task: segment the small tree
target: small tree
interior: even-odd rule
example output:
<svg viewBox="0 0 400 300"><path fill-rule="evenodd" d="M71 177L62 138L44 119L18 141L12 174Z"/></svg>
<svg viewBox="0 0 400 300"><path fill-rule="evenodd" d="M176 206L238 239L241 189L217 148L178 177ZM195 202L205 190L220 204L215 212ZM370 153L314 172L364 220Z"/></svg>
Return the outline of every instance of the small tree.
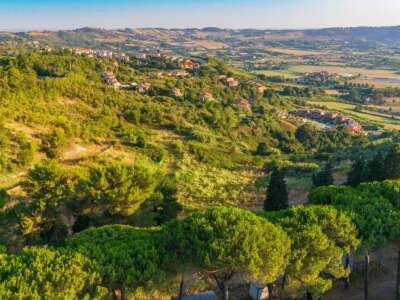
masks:
<svg viewBox="0 0 400 300"><path fill-rule="evenodd" d="M192 267L206 276L213 278L216 282L225 300L229 299L229 282L235 274L243 274L251 279L267 283L273 283L286 267L290 246L290 241L282 229L257 216L250 212L232 208L217 208L195 213L182 221L175 221L166 225L163 230L163 244L166 251L175 253L175 261Z"/></svg>
<svg viewBox="0 0 400 300"><path fill-rule="evenodd" d="M267 192L266 202L265 200L264 205L264 210L269 211L275 211L284 209L289 206L288 195L286 184L284 176L284 171L277 169L272 173Z"/></svg>
<svg viewBox="0 0 400 300"><path fill-rule="evenodd" d="M77 184L76 189L78 199L81 203L90 205L101 212L105 211L113 215L117 214L130 215L136 211L144 201L148 199L153 194L156 182L149 170L145 168L137 166L132 166L121 164L114 164L112 165L102 165L94 167L89 170L89 176L86 178L81 178Z"/></svg>
<svg viewBox="0 0 400 300"><path fill-rule="evenodd" d="M67 247L82 254L90 259L99 266L98 270L101 276L103 284L113 291L121 291L122 295L128 290L134 291L140 287L152 288L152 284L164 278L161 266L162 257L158 248L158 231L135 228L130 226L116 225L111 225L98 228L92 228L74 235L67 242Z"/></svg>
<svg viewBox="0 0 400 300"><path fill-rule="evenodd" d="M365 177L365 165L364 160L362 157L358 157L353 163L351 169L348 174L348 177L347 184L351 186L355 187L362 183L364 181Z"/></svg>
<svg viewBox="0 0 400 300"><path fill-rule="evenodd" d="M29 140L25 134L21 133L17 135L16 139L19 146L19 150L16 157L16 161L19 166L26 166L30 164L33 161L36 150L36 143Z"/></svg>
<svg viewBox="0 0 400 300"><path fill-rule="evenodd" d="M255 154L261 156L267 156L270 152L266 143L262 142L263 143L259 143L256 150Z"/></svg>
<svg viewBox="0 0 400 300"><path fill-rule="evenodd" d="M43 143L44 143L44 149L50 158L58 158L61 154L64 149L67 145L67 141L64 130L59 128L55 128L52 132Z"/></svg>
<svg viewBox="0 0 400 300"><path fill-rule="evenodd" d="M296 130L295 136L298 141L301 142L306 149L314 149L319 147L320 132L318 131L316 127L310 124L305 124L301 126Z"/></svg>
<svg viewBox="0 0 400 300"><path fill-rule="evenodd" d="M328 274L334 278L342 278L349 275L349 270L344 267L342 263L342 258L353 251L358 248L360 242L357 238L357 230L351 219L345 214L332 207L312 206L298 206L273 214L269 213L265 213L265 217L273 222L282 226L288 234L292 241L292 248L289 265L286 271L285 275L290 281L295 282L303 286L308 294L322 295L326 291L332 286L332 280L321 274Z"/></svg>
<svg viewBox="0 0 400 300"><path fill-rule="evenodd" d="M368 162L368 169L367 180L370 181L381 181L385 180L385 169L384 160L385 160L383 155L382 152L378 152L371 161Z"/></svg>
<svg viewBox="0 0 400 300"><path fill-rule="evenodd" d="M0 254L0 299L41 299L45 300L58 299L101 299L107 294L107 290L101 287L101 277L96 271L96 266L88 259L82 255L70 251L62 250L54 250L44 247L36 248L25 248L22 252L17 255L4 255Z"/></svg>
<svg viewBox="0 0 400 300"><path fill-rule="evenodd" d="M45 160L37 165L28 172L27 179L21 184L30 199L28 206L29 213L21 218L21 226L23 234L31 237L35 239L39 236L48 241L53 238L59 239L65 237L67 233L60 219L59 208L64 202L69 192L69 188L68 177L63 170L55 161L49 160Z"/></svg>
<svg viewBox="0 0 400 300"><path fill-rule="evenodd" d="M154 220L158 226L176 218L183 208L181 204L178 201L176 197L177 190L175 181L168 179L163 179L160 183L151 199L152 201L153 211L155 214Z"/></svg>
<svg viewBox="0 0 400 300"><path fill-rule="evenodd" d="M8 194L6 189L4 189L0 188L0 210L5 206L10 197L9 194Z"/></svg>
<svg viewBox="0 0 400 300"><path fill-rule="evenodd" d="M333 172L332 164L329 162L327 163L326 163L323 169L319 172L313 175L313 185L316 187L322 186L331 185L334 183Z"/></svg>
<svg viewBox="0 0 400 300"><path fill-rule="evenodd" d="M396 144L391 147L384 161L385 179L396 179L400 178L400 144Z"/></svg>

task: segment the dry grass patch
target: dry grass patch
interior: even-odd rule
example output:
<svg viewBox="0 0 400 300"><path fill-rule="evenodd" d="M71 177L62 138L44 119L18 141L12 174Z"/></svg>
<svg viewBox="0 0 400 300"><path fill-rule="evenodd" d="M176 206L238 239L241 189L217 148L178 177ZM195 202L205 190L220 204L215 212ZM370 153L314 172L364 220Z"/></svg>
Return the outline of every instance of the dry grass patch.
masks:
<svg viewBox="0 0 400 300"><path fill-rule="evenodd" d="M281 48L270 47L266 47L265 50L268 51L284 54L298 56L319 56L323 54L322 52L314 51L301 50L297 49Z"/></svg>
<svg viewBox="0 0 400 300"><path fill-rule="evenodd" d="M230 47L226 44L219 42L208 40L196 40L192 42L189 43L196 47L202 47L209 50L222 49L228 48Z"/></svg>

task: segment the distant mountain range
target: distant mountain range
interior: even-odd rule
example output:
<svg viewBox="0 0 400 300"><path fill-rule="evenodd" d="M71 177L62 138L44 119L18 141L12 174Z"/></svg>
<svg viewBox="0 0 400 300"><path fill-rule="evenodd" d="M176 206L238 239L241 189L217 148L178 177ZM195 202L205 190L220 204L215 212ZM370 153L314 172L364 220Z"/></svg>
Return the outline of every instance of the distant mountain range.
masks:
<svg viewBox="0 0 400 300"><path fill-rule="evenodd" d="M242 29L238 30L213 27L198 29L174 29L152 28L110 30L86 27L74 30L30 32L20 32L14 33L6 32L0 33L1 40L39 41L55 46L65 45L72 46L97 46L101 45L116 46L130 45L132 47L178 47L184 47L212 49L236 47L245 45L254 47L267 45L277 41L298 41L307 42L324 41L349 42L379 44L391 44L400 45L400 26L393 27L367 27L335 28L300 30L280 30Z"/></svg>

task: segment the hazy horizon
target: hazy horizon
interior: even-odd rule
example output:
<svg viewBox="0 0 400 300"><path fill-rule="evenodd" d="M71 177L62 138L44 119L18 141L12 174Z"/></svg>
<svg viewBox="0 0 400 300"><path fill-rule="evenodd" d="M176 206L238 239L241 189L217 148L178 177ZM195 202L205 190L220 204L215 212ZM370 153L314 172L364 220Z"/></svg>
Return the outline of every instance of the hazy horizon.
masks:
<svg viewBox="0 0 400 300"><path fill-rule="evenodd" d="M314 0L205 0L200 1L190 0L123 0L119 1L89 0L84 1L72 0L68 1L62 0L57 1L45 0L20 0L8 1L0 0L0 31L67 30L85 27L112 29L135 28L193 28L216 27L230 29L310 29L340 27L377 26L399 26L400 0L382 0L378 2L374 0L326 0L322 1Z"/></svg>
<svg viewBox="0 0 400 300"><path fill-rule="evenodd" d="M290 31L315 30L319 30L341 28L345 29L348 28L377 28L382 27L380 28L400 27L400 21L399 24L393 25L369 25L347 26L318 27L291 28L268 28L270 27L263 28L249 27L237 28L221 27L215 26L193 27L155 27L148 26L146 27L136 27L114 28L107 28L99 27L87 26L72 28L62 28L44 29L46 28L39 29L35 28L29 29L17 29L19 28L11 29L0 29L1 32L17 33L20 32L43 32L72 31L87 28L97 30L95 29L104 30L124 30L128 29L132 30L139 29L154 29L177 30L189 30L194 29L201 30L209 28L217 28L223 30L265 30L278 31L282 30L286 31Z"/></svg>

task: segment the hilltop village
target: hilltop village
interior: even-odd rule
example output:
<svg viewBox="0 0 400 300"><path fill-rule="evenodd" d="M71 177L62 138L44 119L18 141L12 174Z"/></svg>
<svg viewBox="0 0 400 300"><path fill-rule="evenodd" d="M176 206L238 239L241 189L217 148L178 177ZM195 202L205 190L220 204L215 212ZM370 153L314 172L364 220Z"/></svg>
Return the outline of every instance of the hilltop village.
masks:
<svg viewBox="0 0 400 300"><path fill-rule="evenodd" d="M160 61L167 65L173 66L172 70L158 71L153 74L153 78L185 78L189 76L195 76L201 66L207 64L207 58L191 57L191 58L175 56L170 53L164 53L160 51L153 51L134 53L129 54L124 52L117 51L76 48L70 49L74 55L79 55L99 59L110 59L122 62L128 62L132 59L136 60L138 65L143 65L150 60ZM312 109L299 109L288 113L284 112L278 112L278 117L282 119L289 118L298 118L300 122L305 123L311 120L324 124L320 129L327 130L334 130L339 127L345 128L353 134L363 134L364 132L361 124L354 120L338 113ZM105 83L117 89L135 90L144 96L152 86L150 81L122 83L118 80L111 70L103 72L102 77ZM313 73L306 73L304 79L307 82L317 82L322 84L342 78L351 78L353 74L331 74L327 72L315 72ZM228 89L237 89L241 83L239 79L223 74L218 77L220 82ZM235 99L234 103L244 112L251 112L254 99L252 97L246 98L240 96ZM243 84L254 90L260 95L264 95L268 88L263 83L252 80L249 80ZM204 102L215 101L214 95L207 91L202 91L199 96L199 100ZM179 98L185 95L179 88L176 87L171 90L171 96Z"/></svg>
<svg viewBox="0 0 400 300"><path fill-rule="evenodd" d="M151 61L161 62L161 64L173 66L164 71L161 70L154 72L152 78L155 79L169 78L181 79L196 75L202 66L207 64L207 58L191 57L189 58L176 56L158 51L136 53L130 54L116 51L73 48L71 52L75 55L85 56L90 58L103 59L111 59L122 62L128 62L132 59L136 59L136 64L142 66ZM108 70L103 72L102 77L105 83L117 89L135 90L144 96L152 86L151 81L122 83L118 80L112 71ZM235 90L242 84L256 90L258 94L262 95L266 92L267 88L263 83L251 80L246 82L242 82L237 78L223 74L218 77L220 82L225 88ZM235 99L235 104L241 109L246 112L251 112L253 97L247 99L240 96ZM214 95L208 91L202 91L199 96L199 100L204 102L215 101ZM180 89L175 87L171 91L172 97L183 97L184 95Z"/></svg>

